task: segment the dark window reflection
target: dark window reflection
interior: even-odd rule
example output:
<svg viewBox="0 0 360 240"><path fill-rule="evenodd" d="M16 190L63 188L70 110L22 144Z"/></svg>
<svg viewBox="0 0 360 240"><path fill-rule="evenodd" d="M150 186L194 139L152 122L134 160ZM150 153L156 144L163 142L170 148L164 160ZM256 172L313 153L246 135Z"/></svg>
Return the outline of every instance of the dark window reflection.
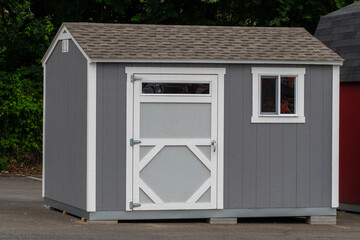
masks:
<svg viewBox="0 0 360 240"><path fill-rule="evenodd" d="M209 94L209 84L191 83L193 84L175 83L142 83L142 93L145 94Z"/></svg>
<svg viewBox="0 0 360 240"><path fill-rule="evenodd" d="M295 103L294 105L295 99L295 77L281 77L281 114L294 114L295 112Z"/></svg>
<svg viewBox="0 0 360 240"><path fill-rule="evenodd" d="M261 112L264 113L276 113L276 87L277 77L261 77Z"/></svg>

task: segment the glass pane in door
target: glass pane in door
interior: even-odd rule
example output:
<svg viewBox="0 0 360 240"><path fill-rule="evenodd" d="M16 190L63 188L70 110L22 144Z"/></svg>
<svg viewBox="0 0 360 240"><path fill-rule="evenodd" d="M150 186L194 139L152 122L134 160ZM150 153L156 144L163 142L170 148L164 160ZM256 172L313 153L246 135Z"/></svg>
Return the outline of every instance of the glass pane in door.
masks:
<svg viewBox="0 0 360 240"><path fill-rule="evenodd" d="M143 138L210 138L211 134L211 103L141 103L140 106L141 115L140 122L140 137Z"/></svg>

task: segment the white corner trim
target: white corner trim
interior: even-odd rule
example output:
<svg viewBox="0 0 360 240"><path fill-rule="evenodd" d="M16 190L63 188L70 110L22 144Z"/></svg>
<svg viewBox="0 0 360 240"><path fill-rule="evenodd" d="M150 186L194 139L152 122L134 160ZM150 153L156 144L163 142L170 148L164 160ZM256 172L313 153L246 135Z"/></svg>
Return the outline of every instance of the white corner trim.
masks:
<svg viewBox="0 0 360 240"><path fill-rule="evenodd" d="M43 129L42 148L42 159L43 157L42 164L42 196L44 199L45 195L45 124L46 118L45 120L46 102L46 65L43 65Z"/></svg>
<svg viewBox="0 0 360 240"><path fill-rule="evenodd" d="M340 111L339 107L340 83L340 66L333 66L333 71L332 76L333 76L332 109L332 207L335 208L339 207L339 117Z"/></svg>
<svg viewBox="0 0 360 240"><path fill-rule="evenodd" d="M71 34L64 24L62 24L50 45L43 57L41 61L43 65L44 66L47 62L51 54L54 50L58 42L64 39L71 39L78 48L85 58L86 58L89 64L91 61L87 54L85 52L81 47L79 44ZM63 32L66 31L66 33Z"/></svg>
<svg viewBox="0 0 360 240"><path fill-rule="evenodd" d="M96 212L96 63L88 63L87 76L87 164L86 187L86 212Z"/></svg>
<svg viewBox="0 0 360 240"><path fill-rule="evenodd" d="M304 76L306 71L305 68L290 68L282 67L284 68L274 67L252 67L252 113L251 122L254 123L305 123L304 109L305 95L304 90L305 92L305 80ZM276 115L272 116L260 115L260 83L259 85L261 75L284 75L297 76L296 91L296 115L288 115L290 116L282 115Z"/></svg>
<svg viewBox="0 0 360 240"><path fill-rule="evenodd" d="M235 60L213 59L127 59L107 58L109 59L101 58L92 58L91 61L94 62L108 62L131 63L196 63L219 64L276 64L309 65L335 65L342 66L344 62L340 61L285 61L263 60Z"/></svg>

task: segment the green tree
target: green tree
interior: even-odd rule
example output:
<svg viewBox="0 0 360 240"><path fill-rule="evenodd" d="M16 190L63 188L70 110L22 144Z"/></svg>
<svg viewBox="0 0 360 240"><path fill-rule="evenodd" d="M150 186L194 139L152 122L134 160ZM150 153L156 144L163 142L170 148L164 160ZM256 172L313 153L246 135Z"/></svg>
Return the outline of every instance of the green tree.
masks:
<svg viewBox="0 0 360 240"><path fill-rule="evenodd" d="M81 21L86 22L113 22L130 23L132 18L138 11L140 4L138 0L83 0L59 0L55 1L51 0L30 0L33 12L37 18L43 18L47 16L51 16L51 21L57 29L63 22L77 22Z"/></svg>
<svg viewBox="0 0 360 240"><path fill-rule="evenodd" d="M4 162L8 160L15 160L20 163L28 158L41 153L42 137L42 70L40 62L41 58L49 44L49 40L54 28L48 18L36 19L31 11L29 2L24 0L8 1L0 0L0 111L0 167L4 168L5 164Z"/></svg>
<svg viewBox="0 0 360 240"><path fill-rule="evenodd" d="M144 23L171 24L192 24L253 26L275 26L304 27L313 34L321 16L354 2L354 0L250 0L183 0L139 0L140 4L139 12L131 19L135 22Z"/></svg>

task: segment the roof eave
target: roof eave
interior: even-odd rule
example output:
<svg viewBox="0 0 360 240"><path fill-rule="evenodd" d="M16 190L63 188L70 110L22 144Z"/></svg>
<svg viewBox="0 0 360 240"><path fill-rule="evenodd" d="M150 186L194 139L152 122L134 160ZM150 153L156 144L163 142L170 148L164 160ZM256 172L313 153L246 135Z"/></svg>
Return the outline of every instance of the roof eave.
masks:
<svg viewBox="0 0 360 240"><path fill-rule="evenodd" d="M244 60L238 59L240 60L224 59L133 59L111 58L90 58L90 62L109 62L115 63L113 62L126 63L197 63L220 64L286 64L317 65L332 65L343 66L343 60L325 61L307 61L285 60Z"/></svg>

